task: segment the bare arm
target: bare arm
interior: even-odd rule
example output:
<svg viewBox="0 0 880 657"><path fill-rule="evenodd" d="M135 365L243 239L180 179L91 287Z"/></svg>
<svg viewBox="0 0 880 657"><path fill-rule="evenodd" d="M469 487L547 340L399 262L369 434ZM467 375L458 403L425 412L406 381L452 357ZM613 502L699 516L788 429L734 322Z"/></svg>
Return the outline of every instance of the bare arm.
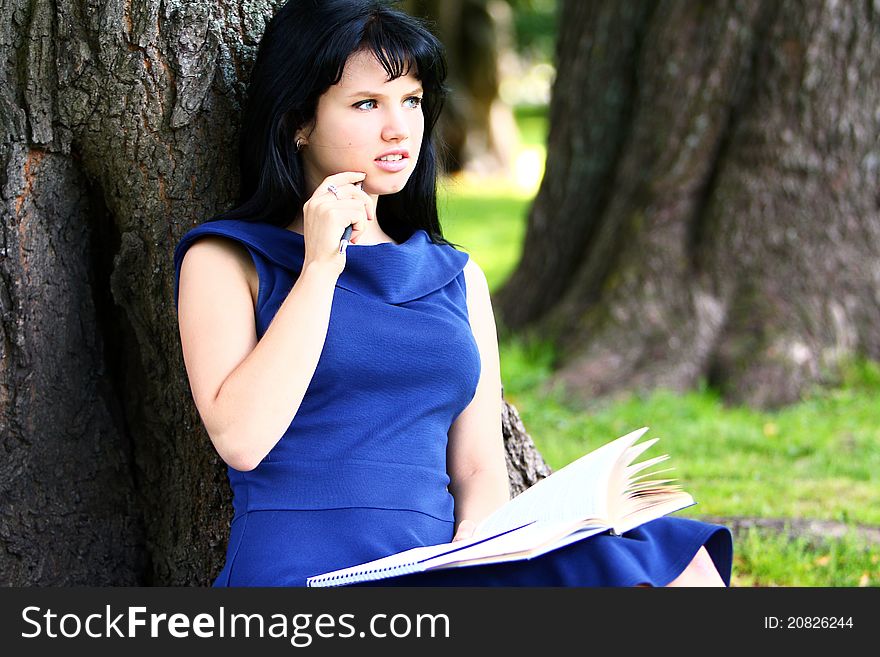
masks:
<svg viewBox="0 0 880 657"><path fill-rule="evenodd" d="M222 459L233 468L246 471L255 468L272 449L295 417L318 363L326 338L336 280L344 268L346 255L338 252L339 239L348 223L354 223L353 240L363 231L363 223L372 212L370 197L352 185L364 175L347 172L328 177L322 184L332 182L351 195L343 201L329 198L322 188L304 205L305 258L302 271L262 338L257 340L254 318L254 302L249 283L254 270L247 251L230 239L205 236L189 247L182 261L179 282L178 317L183 354L194 400L209 436Z"/></svg>
<svg viewBox="0 0 880 657"><path fill-rule="evenodd" d="M306 267L281 306L263 337L258 343L253 318L253 301L247 281L241 269L241 259L250 257L234 253L240 247L223 238L204 237L191 246L184 257L181 268L178 314L182 348L194 400L206 429L221 458L236 470L250 470L255 468L281 437L295 415L316 368L326 337L336 277L332 270L319 265Z"/></svg>
<svg viewBox="0 0 880 657"><path fill-rule="evenodd" d="M472 330L480 353L481 363L480 379L473 399L467 407L456 419L449 431L448 461L447 465L450 478L450 491L454 498L456 526L461 532L455 538L463 538L476 524L509 499L509 487L502 433L502 405L500 367L496 329L487 282L482 270L470 259L465 268L468 311Z"/></svg>

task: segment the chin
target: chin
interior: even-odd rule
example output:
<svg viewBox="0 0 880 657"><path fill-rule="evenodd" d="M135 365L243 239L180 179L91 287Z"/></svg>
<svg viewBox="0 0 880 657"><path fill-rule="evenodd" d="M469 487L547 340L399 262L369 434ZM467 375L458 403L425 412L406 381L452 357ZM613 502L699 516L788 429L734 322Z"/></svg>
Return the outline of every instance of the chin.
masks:
<svg viewBox="0 0 880 657"><path fill-rule="evenodd" d="M386 195L394 194L401 191L406 186L408 179L397 181L372 181L368 178L364 180L363 189L364 191L371 194Z"/></svg>

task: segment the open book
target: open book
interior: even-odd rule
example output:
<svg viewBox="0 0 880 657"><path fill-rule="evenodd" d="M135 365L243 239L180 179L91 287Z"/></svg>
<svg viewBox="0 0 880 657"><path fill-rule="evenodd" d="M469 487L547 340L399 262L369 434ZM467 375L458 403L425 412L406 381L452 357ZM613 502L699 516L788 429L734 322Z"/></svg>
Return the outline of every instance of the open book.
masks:
<svg viewBox="0 0 880 657"><path fill-rule="evenodd" d="M654 439L635 444L648 429L642 428L602 446L555 472L512 499L479 524L472 537L460 541L415 548L356 566L309 577L306 586L337 586L436 569L528 559L605 531L621 534L649 521L695 504L692 497L669 479L655 479L656 475L671 469L645 471L668 458L665 454L635 464L636 459L658 440Z"/></svg>

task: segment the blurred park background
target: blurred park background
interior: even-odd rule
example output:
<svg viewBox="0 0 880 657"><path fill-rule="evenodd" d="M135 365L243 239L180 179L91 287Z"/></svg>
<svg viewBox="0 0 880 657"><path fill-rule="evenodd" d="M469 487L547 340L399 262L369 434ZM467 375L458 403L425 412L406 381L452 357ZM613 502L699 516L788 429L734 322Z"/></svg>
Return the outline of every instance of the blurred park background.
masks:
<svg viewBox="0 0 880 657"><path fill-rule="evenodd" d="M723 522L735 530L735 586L880 586L880 373L876 314L880 290L878 240L880 107L875 63L865 60L879 49L877 17L822 3L770 7L757 2L741 11L721 3L586 3L551 0L466 0L410 3L410 9L436 21L451 53L452 114L463 122L445 130L454 157L440 191L441 221L447 238L463 247L483 267L496 300L504 392L549 465L555 469L627 431L648 425L698 504L680 514ZM549 130L557 130L550 152L563 166L547 168L559 181L544 180ZM547 286L540 270L565 272L567 290ZM561 65L564 69L553 107L562 125L551 127L551 95ZM618 370L621 376L606 377L602 367ZM853 194L845 186L865 184Z"/></svg>
<svg viewBox="0 0 880 657"><path fill-rule="evenodd" d="M646 425L698 503L681 514L717 520L735 529L734 585L877 586L880 582L880 68L880 18L876 3L823 0L400 0L399 7L428 19L448 50L450 96L439 128L448 147L439 198L444 234L478 261L488 277L499 331L504 394L549 465L556 468L624 433ZM0 261L0 584L20 586L208 585L223 565L232 509L228 477L194 407L181 353L173 291L173 247L187 230L238 203L240 122L250 73L266 23L284 0L104 0L88 3L9 0L0 14L0 104L3 255Z"/></svg>

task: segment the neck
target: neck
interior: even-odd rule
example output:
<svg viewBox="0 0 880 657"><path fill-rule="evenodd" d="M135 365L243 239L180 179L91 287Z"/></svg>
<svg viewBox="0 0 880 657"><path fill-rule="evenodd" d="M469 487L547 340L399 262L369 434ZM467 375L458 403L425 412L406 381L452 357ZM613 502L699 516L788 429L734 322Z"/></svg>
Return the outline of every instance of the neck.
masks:
<svg viewBox="0 0 880 657"><path fill-rule="evenodd" d="M380 243L395 241L383 231L379 225L378 221L367 221L365 230L360 236L356 244L365 246ZM300 211L292 222L287 227L287 229L304 235L304 225L302 212Z"/></svg>

